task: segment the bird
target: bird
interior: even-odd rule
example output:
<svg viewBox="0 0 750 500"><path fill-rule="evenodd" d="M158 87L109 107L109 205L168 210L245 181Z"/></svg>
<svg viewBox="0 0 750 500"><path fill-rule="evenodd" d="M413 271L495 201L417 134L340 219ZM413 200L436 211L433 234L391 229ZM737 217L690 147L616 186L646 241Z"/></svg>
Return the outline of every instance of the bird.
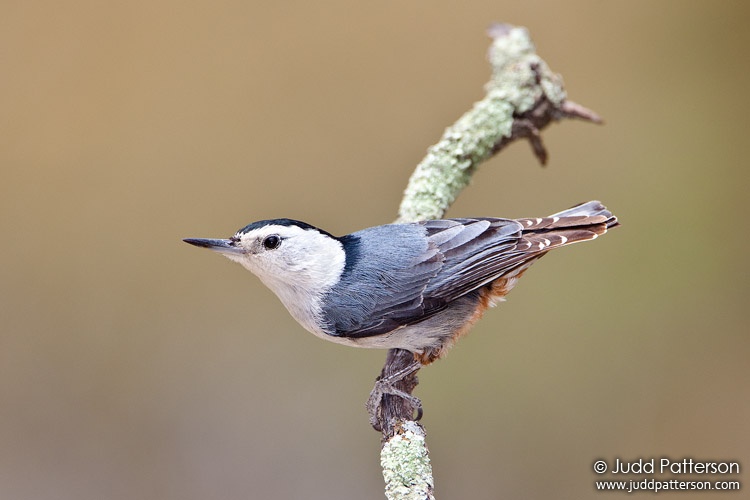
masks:
<svg viewBox="0 0 750 500"><path fill-rule="evenodd" d="M442 357L482 316L486 310L504 299L528 268L549 251L578 242L593 240L619 224L617 219L600 201L589 201L546 217L509 219L488 217L439 219L375 226L339 237L307 223L292 219L269 219L247 224L228 239L185 238L186 243L218 252L256 275L279 299L298 323L319 338L345 345L364 348L403 349L413 353L414 362L401 371L378 382L367 404L373 424L377 421L376 409L383 394L394 394L408 400L421 413L421 404L417 398L394 387L395 382Z"/></svg>

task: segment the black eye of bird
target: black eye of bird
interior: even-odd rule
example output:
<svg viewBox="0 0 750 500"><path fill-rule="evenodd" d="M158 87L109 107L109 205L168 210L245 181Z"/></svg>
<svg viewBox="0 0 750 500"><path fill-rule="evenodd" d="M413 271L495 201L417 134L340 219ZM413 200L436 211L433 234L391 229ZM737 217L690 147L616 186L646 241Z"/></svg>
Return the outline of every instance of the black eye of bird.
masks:
<svg viewBox="0 0 750 500"><path fill-rule="evenodd" d="M279 247L281 243L281 238L277 235L270 235L263 240L263 244L265 248L270 250L275 249Z"/></svg>

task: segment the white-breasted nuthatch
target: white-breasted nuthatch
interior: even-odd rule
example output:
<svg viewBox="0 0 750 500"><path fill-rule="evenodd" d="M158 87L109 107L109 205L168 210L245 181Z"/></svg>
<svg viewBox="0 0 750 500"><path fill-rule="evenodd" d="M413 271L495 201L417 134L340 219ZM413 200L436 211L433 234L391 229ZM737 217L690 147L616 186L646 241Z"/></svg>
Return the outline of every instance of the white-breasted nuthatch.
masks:
<svg viewBox="0 0 750 500"><path fill-rule="evenodd" d="M599 201L591 201L547 217L513 219L491 218L462 218L391 224L368 228L339 238L306 223L288 219L264 220L247 225L229 239L184 239L190 244L211 249L240 264L253 273L276 294L292 315L302 326L320 338L345 345L373 348L401 348L415 353L415 365L411 372L441 357L482 315L487 308L503 298L513 287L526 269L550 250L581 241L592 240L618 224L617 219Z"/></svg>

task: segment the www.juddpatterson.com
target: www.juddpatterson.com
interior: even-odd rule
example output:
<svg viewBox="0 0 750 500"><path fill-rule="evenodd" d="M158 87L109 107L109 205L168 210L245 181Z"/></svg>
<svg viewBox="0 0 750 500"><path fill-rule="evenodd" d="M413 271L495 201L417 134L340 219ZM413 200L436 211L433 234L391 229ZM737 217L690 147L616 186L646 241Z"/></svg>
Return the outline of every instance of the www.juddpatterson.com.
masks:
<svg viewBox="0 0 750 500"><path fill-rule="evenodd" d="M617 458L611 464L604 460L596 460L593 465L594 472L601 474L605 473L631 475L645 474L692 475L732 475L740 473L740 464L736 461L706 461L687 458L677 461L669 458L651 459L640 459L628 461ZM616 490L631 493L637 491L646 491L655 492L673 490L740 490L740 481L717 480L703 481L669 478L660 479L653 477L648 477L642 479L595 481L596 490Z"/></svg>
<svg viewBox="0 0 750 500"><path fill-rule="evenodd" d="M598 491L624 491L628 493L639 491L657 492L662 491L700 491L704 490L725 491L731 491L740 490L740 481L684 481L673 479L664 481L651 478L646 479L622 481L595 481L595 486Z"/></svg>

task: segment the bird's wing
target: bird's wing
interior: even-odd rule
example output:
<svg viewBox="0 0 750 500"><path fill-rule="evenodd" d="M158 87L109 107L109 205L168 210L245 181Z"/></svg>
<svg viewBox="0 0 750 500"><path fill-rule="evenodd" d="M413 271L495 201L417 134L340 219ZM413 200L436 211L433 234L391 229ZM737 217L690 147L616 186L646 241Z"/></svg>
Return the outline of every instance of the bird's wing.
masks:
<svg viewBox="0 0 750 500"><path fill-rule="evenodd" d="M442 309L446 304L498 278L511 270L526 259L531 246L523 237L523 225L515 220L486 218L480 219L457 219L446 221L454 224L442 229L442 224L431 224L444 221L430 221L425 224L430 240L436 242L444 259L440 272L429 282L423 293L426 312Z"/></svg>
<svg viewBox="0 0 750 500"><path fill-rule="evenodd" d="M425 247L406 262L398 262L400 255L399 249L389 249L392 253L378 271L369 276L354 277L353 282L367 282L367 293L360 292L361 287L347 287L349 292L357 295L347 315L346 296L337 297L336 335L359 338L382 334L424 320L443 309L454 300L496 279L522 261L520 248L531 247L522 243L523 224L513 220L484 218L480 219L448 219L420 222L409 226L421 228L419 236L427 241Z"/></svg>
<svg viewBox="0 0 750 500"><path fill-rule="evenodd" d="M598 202L590 202L548 217L519 219L484 218L431 220L405 225L422 228L420 237L427 238L426 248L402 262L399 248L383 249L381 253L390 251L389 259L384 261L376 275L354 277L367 283L368 296L362 296L361 287L356 289L359 296L352 301L351 314L339 315L335 335L350 337L367 337L387 333L397 328L422 321L442 310L455 300L497 279L523 270L549 250L565 245L595 238L617 224L617 219ZM344 293L353 293L353 288Z"/></svg>

